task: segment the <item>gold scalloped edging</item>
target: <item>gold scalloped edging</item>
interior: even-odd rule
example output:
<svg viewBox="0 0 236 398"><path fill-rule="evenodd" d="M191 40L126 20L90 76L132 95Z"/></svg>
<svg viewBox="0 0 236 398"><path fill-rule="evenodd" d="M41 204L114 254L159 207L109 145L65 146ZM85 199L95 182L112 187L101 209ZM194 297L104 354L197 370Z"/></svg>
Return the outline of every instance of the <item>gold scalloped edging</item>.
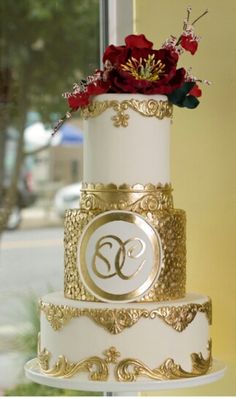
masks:
<svg viewBox="0 0 236 398"><path fill-rule="evenodd" d="M153 99L141 101L134 99L120 101L116 100L94 101L85 108L81 109L81 114L84 119L88 119L90 117L97 117L111 107L117 114L111 117L114 127L127 127L130 116L126 112L129 108L137 112L143 116L150 117L155 117L161 121L164 117L171 118L173 114L173 105L166 101L161 100L157 101Z"/></svg>
<svg viewBox="0 0 236 398"><path fill-rule="evenodd" d="M128 184L126 183L118 185L113 183L106 184L100 183L89 183L83 182L81 191L85 190L98 192L108 191L112 191L135 192L141 192L139 193L148 192L156 192L160 190L167 191L171 191L173 190L171 184L165 183L167 184L161 184L161 183L154 185L156 184L149 183L144 185L139 183L135 184Z"/></svg>
<svg viewBox="0 0 236 398"><path fill-rule="evenodd" d="M177 306L165 306L153 310L141 309L129 309L125 308L119 309L111 309L107 308L103 309L80 308L76 308L65 305L57 305L50 303L46 303L40 300L39 305L40 309L45 315L52 328L56 331L62 329L71 319L86 316L88 317L112 334L118 334L127 328L131 327L135 324L142 318L152 319L159 318L178 332L183 332L194 319L198 312L205 313L210 325L212 321L212 306L210 298L209 300L202 304L191 303Z"/></svg>
<svg viewBox="0 0 236 398"><path fill-rule="evenodd" d="M167 301L181 298L185 296L186 272L186 240L185 236L186 220L185 213L183 210L170 209L166 210L160 210L153 212L146 210L140 210L140 214L156 229L160 237L163 251L162 261L163 265L158 279L144 296L138 301L149 302ZM66 210L65 223L64 246L65 250L64 277L64 293L67 298L85 301L98 301L94 296L87 291L80 278L77 266L77 252L79 239L86 225L97 215L102 211L91 211L75 209Z"/></svg>
<svg viewBox="0 0 236 398"><path fill-rule="evenodd" d="M162 184L155 185L151 184L144 185L138 184L132 185L124 184L120 185L110 184L93 184L83 183L81 191L80 206L81 209L87 211L97 211L120 210L133 211L137 213L150 211L151 212L159 210L173 208L173 201L171 184L160 185Z"/></svg>
<svg viewBox="0 0 236 398"><path fill-rule="evenodd" d="M208 345L209 356L205 359L201 353L195 353L191 354L192 370L189 372L185 370L172 359L168 358L162 365L156 368L152 369L139 360L131 358L127 358L118 362L120 355L119 351L113 346L104 352L104 358L93 356L78 362L70 362L65 356L61 355L52 367L49 366L49 362L51 355L49 351L44 348L41 352L40 345L40 338L39 336L38 357L38 362L42 373L54 377L70 378L82 372L87 372L89 375L89 379L93 381L107 381L109 378L109 364L115 364L114 373L115 379L119 382L132 382L136 381L138 377L146 376L148 378L162 381L174 379L196 377L205 374L210 367L212 362L211 349L211 341Z"/></svg>

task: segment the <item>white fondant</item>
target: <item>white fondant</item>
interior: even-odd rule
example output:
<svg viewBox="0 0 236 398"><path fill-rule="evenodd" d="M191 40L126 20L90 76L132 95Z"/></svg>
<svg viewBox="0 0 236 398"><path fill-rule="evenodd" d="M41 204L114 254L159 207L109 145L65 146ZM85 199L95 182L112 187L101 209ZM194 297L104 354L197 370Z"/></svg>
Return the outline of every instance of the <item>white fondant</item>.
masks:
<svg viewBox="0 0 236 398"><path fill-rule="evenodd" d="M145 295L160 274L162 253L161 248L161 242L157 231L142 216L126 211L111 211L103 213L92 219L85 228L79 241L78 250L78 268L79 274L83 283L91 294L97 298L107 302L129 302ZM131 294L135 292L135 296Z"/></svg>
<svg viewBox="0 0 236 398"><path fill-rule="evenodd" d="M77 362L95 355L103 358L104 351L113 346L119 351L121 355L120 360L127 358L133 358L141 361L152 369L161 365L166 359L171 358L184 369L187 371L192 371L191 362L191 353L202 353L204 359L208 357L207 347L209 339L209 324L205 313L198 312L193 321L181 333L175 330L158 317L154 319L146 319L142 318L135 324L132 327L124 329L121 333L114 335L110 333L85 315L71 320L60 331L54 331L43 312L41 312L41 349L46 348L51 354L50 365L52 366L57 360L60 355L64 355L69 361ZM177 300L159 303L135 303L125 304L109 304L109 309L114 308L120 309L123 308L142 308L150 311L165 306L176 306L193 303L202 304L210 299L206 296L195 294L188 294L185 298ZM79 308L93 308L102 309L107 308L105 303L89 302L81 302L74 300L65 299L62 292L56 292L42 297L43 302ZM73 376L78 380L88 380L88 374L81 372L78 376ZM115 380L111 371L109 380Z"/></svg>
<svg viewBox="0 0 236 398"><path fill-rule="evenodd" d="M143 184L151 183L156 184L160 183L164 184L170 182L169 161L170 119L166 117L161 120L155 117L144 116L129 108L125 112L129 117L127 127L114 127L112 117L117 114L111 107L96 117L90 117L84 123L84 172L83 181L88 182L97 183L134 184L138 183ZM152 99L166 101L168 97L161 95L123 94L102 94L93 99L97 101L112 100L121 101L131 99L136 99L140 101Z"/></svg>

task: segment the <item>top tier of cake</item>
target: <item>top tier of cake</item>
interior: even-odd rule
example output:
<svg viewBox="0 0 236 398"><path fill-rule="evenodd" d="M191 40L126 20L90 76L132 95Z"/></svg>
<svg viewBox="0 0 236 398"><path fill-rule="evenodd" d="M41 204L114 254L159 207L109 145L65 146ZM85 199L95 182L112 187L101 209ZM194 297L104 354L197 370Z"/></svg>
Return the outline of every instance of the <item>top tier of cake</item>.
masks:
<svg viewBox="0 0 236 398"><path fill-rule="evenodd" d="M83 111L85 140L84 141L84 170L83 181L89 183L101 183L106 184L113 183L118 185L126 183L132 185L139 183L144 185L149 183L156 184L163 184L170 183L170 170L169 157L170 135L170 127L172 112L172 107L168 102L166 96L160 95L124 94L103 94L95 97L91 105Z"/></svg>

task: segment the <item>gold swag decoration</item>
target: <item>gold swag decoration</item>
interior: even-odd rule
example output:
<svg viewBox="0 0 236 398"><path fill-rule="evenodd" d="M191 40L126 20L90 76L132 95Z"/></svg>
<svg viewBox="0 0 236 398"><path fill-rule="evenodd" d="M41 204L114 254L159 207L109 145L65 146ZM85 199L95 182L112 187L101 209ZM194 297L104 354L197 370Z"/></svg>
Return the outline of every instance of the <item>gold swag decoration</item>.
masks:
<svg viewBox="0 0 236 398"><path fill-rule="evenodd" d="M105 111L111 107L116 113L111 119L115 127L128 127L128 121L130 116L126 112L129 108L135 111L144 116L149 117L155 117L161 121L164 117L172 118L173 110L173 105L166 101L157 101L153 99L140 101L136 99L132 99L120 101L116 100L94 101L86 107L81 109L81 114L84 119L88 119L90 117L97 117Z"/></svg>
<svg viewBox="0 0 236 398"><path fill-rule="evenodd" d="M115 364L114 373L115 379L119 382L131 382L136 381L138 377L143 376L156 380L167 380L185 378L196 377L205 374L210 367L212 362L211 351L211 342L209 342L208 348L209 354L206 360L201 353L197 354L195 353L191 355L192 369L190 372L186 371L179 365L175 363L173 359L168 358L163 364L156 368L152 369L138 359L129 358L119 361L120 353L115 347L111 347L104 352L104 358L93 356L78 362L69 362L65 356L61 355L52 367L49 366L49 360L51 355L47 349L41 350L39 341L38 350L38 362L42 373L54 377L70 378L82 372L87 372L89 375L89 379L93 381L107 381L109 377L109 364Z"/></svg>
<svg viewBox="0 0 236 398"><path fill-rule="evenodd" d="M212 310L211 299L202 304L196 304L192 303L178 306L164 306L150 311L146 309L128 309L124 308L120 309L110 309L106 308L102 309L80 308L75 308L64 305L57 305L50 303L39 302L40 309L45 315L52 328L56 331L62 329L71 319L86 316L112 334L119 334L124 330L131 327L137 323L141 318L152 319L160 318L168 325L178 332L183 332L194 319L198 312L205 313L209 323L211 325Z"/></svg>

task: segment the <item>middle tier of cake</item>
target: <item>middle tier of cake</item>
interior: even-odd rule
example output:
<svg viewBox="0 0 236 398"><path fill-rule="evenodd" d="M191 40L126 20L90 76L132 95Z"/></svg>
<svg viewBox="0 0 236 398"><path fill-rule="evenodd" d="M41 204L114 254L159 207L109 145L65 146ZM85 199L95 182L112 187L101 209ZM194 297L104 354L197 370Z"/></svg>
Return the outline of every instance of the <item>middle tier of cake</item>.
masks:
<svg viewBox="0 0 236 398"><path fill-rule="evenodd" d="M65 278L64 283L65 297L85 301L160 301L178 299L185 295L186 272L186 219L184 210L173 209L172 190L170 184L155 186L151 184L130 186L123 184L122 186L97 184L84 184L82 189L80 209L67 210L65 218ZM93 293L97 290L98 294Z"/></svg>

